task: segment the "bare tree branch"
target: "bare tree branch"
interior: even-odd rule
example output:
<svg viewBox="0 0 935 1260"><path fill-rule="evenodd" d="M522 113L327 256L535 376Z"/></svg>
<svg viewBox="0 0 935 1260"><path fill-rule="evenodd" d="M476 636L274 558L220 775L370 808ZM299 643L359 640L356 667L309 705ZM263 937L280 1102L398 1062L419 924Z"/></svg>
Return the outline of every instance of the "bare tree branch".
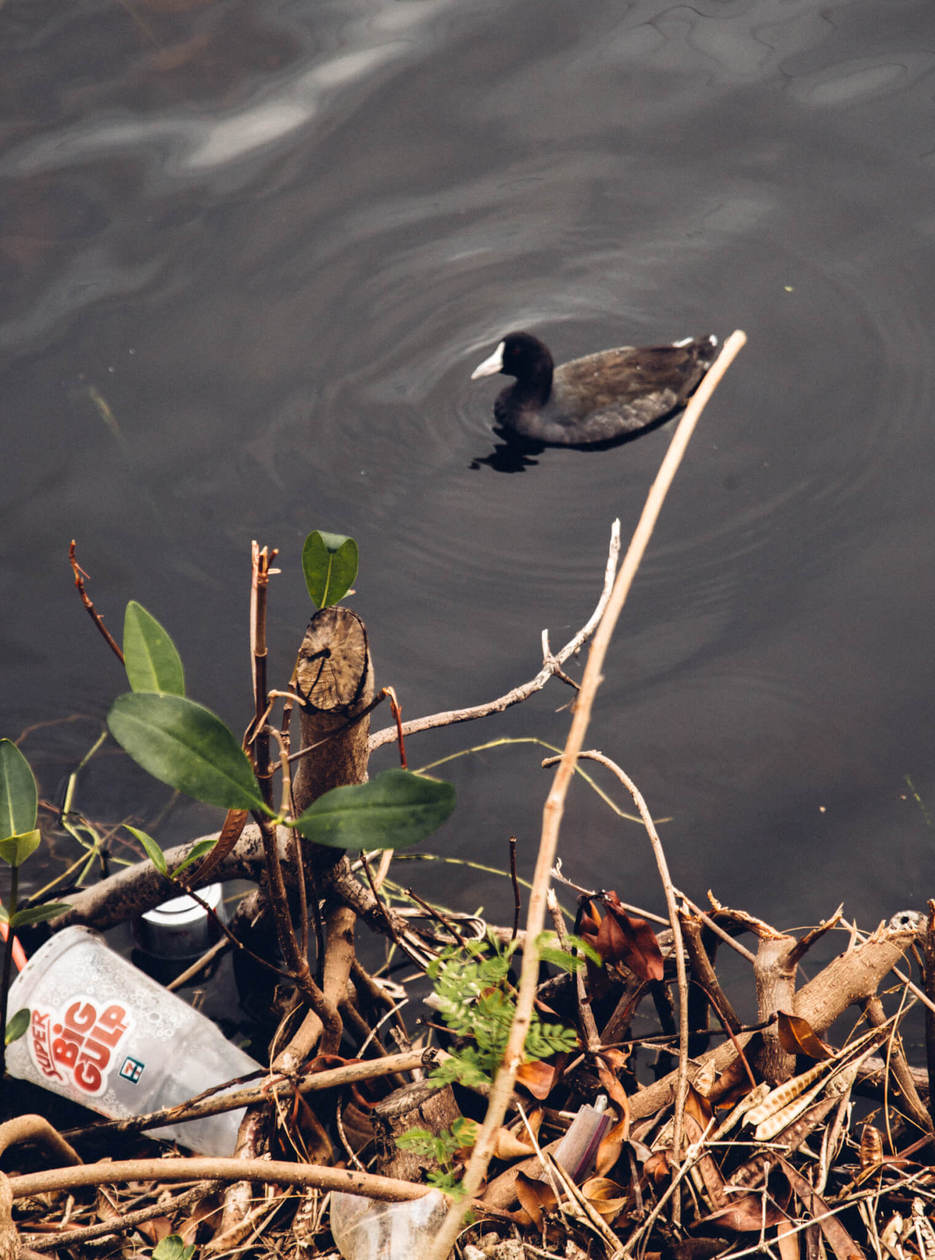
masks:
<svg viewBox="0 0 935 1260"><path fill-rule="evenodd" d="M591 636L599 623L609 600L616 572L620 549L620 521L616 518L612 525L603 589L600 597L589 619L567 643L555 655L547 650L547 632L543 631L543 665L534 678L513 688L502 696L479 705L441 712L402 723L402 736L406 736L427 730L487 716L497 713L525 700L544 687L553 676L565 677L561 667ZM394 724L370 735L369 748L371 752L397 737L398 729Z"/></svg>

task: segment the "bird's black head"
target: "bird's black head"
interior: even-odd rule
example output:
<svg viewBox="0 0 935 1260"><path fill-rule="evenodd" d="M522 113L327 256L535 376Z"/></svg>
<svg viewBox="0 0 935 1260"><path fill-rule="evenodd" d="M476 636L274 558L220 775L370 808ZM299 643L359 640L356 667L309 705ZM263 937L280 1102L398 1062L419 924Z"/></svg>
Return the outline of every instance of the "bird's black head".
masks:
<svg viewBox="0 0 935 1260"><path fill-rule="evenodd" d="M489 357L478 366L471 375L473 379L493 374L498 372L515 378L521 382L551 383L553 368L553 360L547 347L536 337L524 331L516 331L507 334Z"/></svg>

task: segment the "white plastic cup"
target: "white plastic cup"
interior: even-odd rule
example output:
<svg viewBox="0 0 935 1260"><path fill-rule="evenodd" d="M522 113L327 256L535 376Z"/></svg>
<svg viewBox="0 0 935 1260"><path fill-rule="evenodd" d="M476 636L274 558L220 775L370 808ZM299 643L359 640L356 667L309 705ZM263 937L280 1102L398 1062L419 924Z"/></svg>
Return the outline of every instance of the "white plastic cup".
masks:
<svg viewBox="0 0 935 1260"><path fill-rule="evenodd" d="M176 1105L209 1088L260 1069L260 1065L226 1039L216 1025L109 948L99 933L78 926L63 929L40 948L10 986L8 1019L25 1006L31 1011L27 1033L7 1047L6 1064L10 1073L80 1103L111 1118L120 1119ZM231 1156L244 1110L235 1111L147 1131L175 1141L203 1155Z"/></svg>

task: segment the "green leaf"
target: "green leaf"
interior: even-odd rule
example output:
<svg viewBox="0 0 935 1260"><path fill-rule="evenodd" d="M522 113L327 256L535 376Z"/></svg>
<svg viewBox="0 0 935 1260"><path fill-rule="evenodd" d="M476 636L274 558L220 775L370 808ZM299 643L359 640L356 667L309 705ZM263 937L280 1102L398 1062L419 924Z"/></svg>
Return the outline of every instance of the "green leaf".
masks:
<svg viewBox="0 0 935 1260"><path fill-rule="evenodd" d="M36 826L38 797L36 783L28 762L17 746L8 739L1 739L0 744L0 839L29 832Z"/></svg>
<svg viewBox="0 0 935 1260"><path fill-rule="evenodd" d="M123 647L127 676L133 692L159 692L184 696L185 690L183 665L171 637L158 621L136 601L128 601L125 613Z"/></svg>
<svg viewBox="0 0 935 1260"><path fill-rule="evenodd" d="M14 930L34 924L51 920L70 908L68 903L46 903L46 904L27 907L16 911L9 919L9 925Z"/></svg>
<svg viewBox="0 0 935 1260"><path fill-rule="evenodd" d="M166 694L133 692L121 695L114 702L106 718L110 731L131 757L155 778L201 801L231 809L266 809L250 764L240 745L225 724L210 710L184 697Z"/></svg>
<svg viewBox="0 0 935 1260"><path fill-rule="evenodd" d="M351 537L317 531L310 533L303 544L302 565L309 596L320 609L338 603L350 589L357 575L358 567L358 549L356 541Z"/></svg>
<svg viewBox="0 0 935 1260"><path fill-rule="evenodd" d="M301 834L315 843L338 848L380 849L409 847L426 838L448 817L454 808L455 792L452 784L406 771L396 769L383 772L368 783L338 787L324 794L305 810L295 824Z"/></svg>
<svg viewBox="0 0 935 1260"><path fill-rule="evenodd" d="M159 873L163 875L167 874L167 864L162 850L156 841L145 832L129 824L124 823L124 828L136 838Z"/></svg>
<svg viewBox="0 0 935 1260"><path fill-rule="evenodd" d="M29 1026L31 1015L29 1008L20 1008L7 1022L4 1035L5 1045L9 1045L24 1035Z"/></svg>
<svg viewBox="0 0 935 1260"><path fill-rule="evenodd" d="M35 829L20 834L8 836L0 841L0 859L12 866L19 866L33 853L40 843L41 837L40 832Z"/></svg>
<svg viewBox="0 0 935 1260"><path fill-rule="evenodd" d="M190 851L187 855L172 872L172 876L177 876L187 868L197 861L208 852L214 848L217 842L217 838L209 838L196 842Z"/></svg>
<svg viewBox="0 0 935 1260"><path fill-rule="evenodd" d="M152 1260L190 1260L195 1251L195 1244L186 1245L180 1235L172 1234L161 1239L152 1252Z"/></svg>
<svg viewBox="0 0 935 1260"><path fill-rule="evenodd" d="M583 966L586 956L599 967L603 965L603 960L597 950L588 942L577 936L569 935L566 939L567 949L558 944L558 937L554 932L547 931L540 933L536 943L541 962L552 964L567 972L574 972ZM577 954L569 951L578 950Z"/></svg>

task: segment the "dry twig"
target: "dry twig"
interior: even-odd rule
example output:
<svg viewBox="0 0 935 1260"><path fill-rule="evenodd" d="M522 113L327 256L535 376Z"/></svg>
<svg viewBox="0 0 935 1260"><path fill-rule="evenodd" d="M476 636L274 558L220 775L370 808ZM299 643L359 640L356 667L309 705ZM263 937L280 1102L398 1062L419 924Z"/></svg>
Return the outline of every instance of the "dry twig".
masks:
<svg viewBox="0 0 935 1260"><path fill-rule="evenodd" d="M370 734L369 745L371 752L394 739L427 730L488 716L500 712L527 699L545 686L549 679L561 673L559 667L585 643L599 624L609 601L615 577L620 548L620 522L616 519L612 525L602 593L589 619L567 643L555 655L545 650L543 665L535 677L493 700L472 707L450 710L426 716L403 723L399 729L394 725Z"/></svg>

